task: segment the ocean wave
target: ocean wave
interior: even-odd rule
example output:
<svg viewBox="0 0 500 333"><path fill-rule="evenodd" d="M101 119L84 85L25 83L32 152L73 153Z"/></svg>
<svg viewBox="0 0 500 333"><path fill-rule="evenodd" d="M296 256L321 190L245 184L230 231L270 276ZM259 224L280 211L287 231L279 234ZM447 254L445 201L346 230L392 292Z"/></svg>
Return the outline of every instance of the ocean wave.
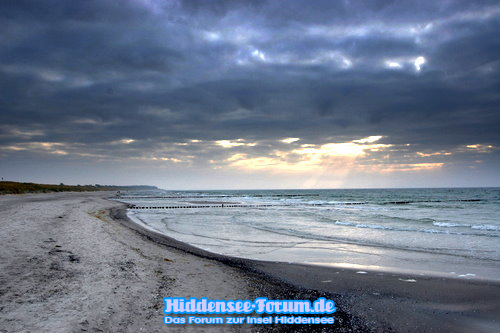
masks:
<svg viewBox="0 0 500 333"><path fill-rule="evenodd" d="M421 230L418 230L418 231L426 233L439 234L449 234L458 235L462 235L462 233L450 232L441 230L433 229L425 229Z"/></svg>
<svg viewBox="0 0 500 333"><path fill-rule="evenodd" d="M349 205L365 205L366 203L367 202L347 201L336 201L318 200L310 200L304 203L307 205L317 206L328 205L338 205L342 206Z"/></svg>
<svg viewBox="0 0 500 333"><path fill-rule="evenodd" d="M384 230L399 230L394 228L377 225L365 224L357 224L356 227L359 228L377 229Z"/></svg>
<svg viewBox="0 0 500 333"><path fill-rule="evenodd" d="M335 224L337 225L350 226L354 226L357 225L349 222L336 221Z"/></svg>
<svg viewBox="0 0 500 333"><path fill-rule="evenodd" d="M368 229L396 231L411 232L417 232L437 234L463 235L484 236L481 234L470 233L464 232L455 232L446 230L432 229L424 229L402 228L391 227L372 224L356 223L346 222L340 221L336 221L334 224L342 226L360 228L364 228ZM469 227L476 230L495 231L500 231L499 227L491 225L482 225L474 226L461 224L441 222L433 222L433 225L439 227L451 228L452 227ZM489 235L483 235L486 236L496 236L491 234Z"/></svg>
<svg viewBox="0 0 500 333"><path fill-rule="evenodd" d="M492 225L473 225L475 226L471 226L471 228L477 230L494 231L500 231L500 227Z"/></svg>
<svg viewBox="0 0 500 333"><path fill-rule="evenodd" d="M325 205L329 203L328 201L318 200L311 200L306 202L307 205Z"/></svg>
<svg viewBox="0 0 500 333"><path fill-rule="evenodd" d="M428 224L436 222L436 220L431 218L422 218L410 217L394 216L387 214L374 214L373 217L376 218L393 221L398 222L409 223L413 223Z"/></svg>
<svg viewBox="0 0 500 333"><path fill-rule="evenodd" d="M434 219L430 218L422 218L418 219L413 219L416 221L423 223L434 223L435 221Z"/></svg>
<svg viewBox="0 0 500 333"><path fill-rule="evenodd" d="M469 224L451 223L447 222L435 222L431 223L435 226L442 227L471 227L471 225Z"/></svg>
<svg viewBox="0 0 500 333"><path fill-rule="evenodd" d="M344 226L349 226L359 228L373 229L384 230L404 231L412 231L409 229L401 229L384 226L369 224L357 223L359 224L354 223L338 221L337 221L333 224Z"/></svg>

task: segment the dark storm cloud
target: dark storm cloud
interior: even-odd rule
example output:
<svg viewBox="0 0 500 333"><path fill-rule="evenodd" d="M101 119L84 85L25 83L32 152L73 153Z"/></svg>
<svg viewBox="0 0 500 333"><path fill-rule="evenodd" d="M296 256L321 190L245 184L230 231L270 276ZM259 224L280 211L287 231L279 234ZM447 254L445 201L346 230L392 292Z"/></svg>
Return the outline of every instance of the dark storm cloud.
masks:
<svg viewBox="0 0 500 333"><path fill-rule="evenodd" d="M218 153L200 145L174 146L192 139L207 141L244 139L261 145L239 148L255 155L266 154L276 147L269 143L287 137L302 138L304 143L345 142L373 135L385 136L381 142L402 145L409 143L417 150L453 149L469 144L500 145L499 125L500 55L500 7L493 1L410 2L406 1L171 1L138 0L134 1L19 1L1 4L0 69L0 110L1 128L0 143L5 147L25 147L24 153L36 149L25 146L31 142L57 143L68 152L83 152L90 156L151 156L159 153L208 159ZM425 57L425 63L416 65L415 58ZM136 141L123 144L124 138Z"/></svg>

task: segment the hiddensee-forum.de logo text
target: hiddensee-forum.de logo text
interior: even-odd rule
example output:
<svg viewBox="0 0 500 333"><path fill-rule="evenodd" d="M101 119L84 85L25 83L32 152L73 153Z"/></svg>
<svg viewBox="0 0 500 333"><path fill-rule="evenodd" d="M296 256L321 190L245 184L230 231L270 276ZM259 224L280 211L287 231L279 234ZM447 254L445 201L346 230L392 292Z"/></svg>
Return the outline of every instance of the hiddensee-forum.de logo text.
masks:
<svg viewBox="0 0 500 333"><path fill-rule="evenodd" d="M165 324L270 324L334 324L334 317L329 317L285 316L298 314L315 315L321 314L328 315L334 313L336 309L334 301L321 297L312 303L308 300L269 300L263 297L257 298L253 301L247 300L210 300L207 298L190 298L187 300L181 297L171 298L166 297L164 300L165 305L164 314L185 314L194 315L186 317L170 316L165 316L164 321ZM261 315L266 314L278 314L282 316L257 317L253 316L223 317L194 316L196 314L232 314L247 315L252 313Z"/></svg>

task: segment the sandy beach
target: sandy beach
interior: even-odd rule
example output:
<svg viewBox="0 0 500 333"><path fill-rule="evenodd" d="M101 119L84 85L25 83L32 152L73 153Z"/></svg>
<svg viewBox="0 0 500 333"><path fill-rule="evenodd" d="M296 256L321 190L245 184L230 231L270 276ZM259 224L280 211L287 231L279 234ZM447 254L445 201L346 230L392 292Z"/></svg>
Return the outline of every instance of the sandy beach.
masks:
<svg viewBox="0 0 500 333"><path fill-rule="evenodd" d="M125 213L125 205L108 199L113 193L105 192L69 193L12 195L0 196L0 218L2 230L0 236L0 332L93 332L286 331L389 332L498 332L500 328L500 284L486 281L434 278L355 270L246 260L215 255L192 247L141 227L128 220ZM334 300L338 309L334 315L336 322L333 326L277 325L237 325L210 326L190 325L166 326L163 322L163 297L191 297L227 300L265 298L273 299L307 299L314 300L321 296Z"/></svg>

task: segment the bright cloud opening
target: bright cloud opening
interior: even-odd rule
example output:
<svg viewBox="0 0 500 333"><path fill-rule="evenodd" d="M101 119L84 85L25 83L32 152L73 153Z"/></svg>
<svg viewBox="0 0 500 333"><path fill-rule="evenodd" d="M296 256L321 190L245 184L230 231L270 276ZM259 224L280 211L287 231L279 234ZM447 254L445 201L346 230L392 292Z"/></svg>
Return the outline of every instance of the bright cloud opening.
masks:
<svg viewBox="0 0 500 333"><path fill-rule="evenodd" d="M389 68L398 69L402 68L402 66L399 62L393 61L385 61L385 66Z"/></svg>
<svg viewBox="0 0 500 333"><path fill-rule="evenodd" d="M287 138L280 140L281 142L290 144L291 143L295 142L300 140L300 138Z"/></svg>
<svg viewBox="0 0 500 333"><path fill-rule="evenodd" d="M252 56L257 59L263 61L267 60L266 59L266 58L265 54L261 51L257 49L256 48L253 52L252 50Z"/></svg>
<svg viewBox="0 0 500 333"><path fill-rule="evenodd" d="M353 140L352 142L360 144L368 143L372 143L377 141L381 139L383 137L381 136L370 136L365 138L357 140Z"/></svg>
<svg viewBox="0 0 500 333"><path fill-rule="evenodd" d="M238 139L233 141L229 140L221 140L215 141L216 145L218 145L224 148L231 148L241 146L248 146L250 147L255 146L258 144L256 143L248 143L243 139Z"/></svg>
<svg viewBox="0 0 500 333"><path fill-rule="evenodd" d="M113 143L118 144L130 144L136 141L136 140L128 138L123 138L125 139L121 139L113 142Z"/></svg>
<svg viewBox="0 0 500 333"><path fill-rule="evenodd" d="M416 58L414 62L414 65L417 71L419 71L421 70L421 66L425 63L426 63L426 59L422 56L420 56Z"/></svg>
<svg viewBox="0 0 500 333"><path fill-rule="evenodd" d="M469 151L472 151L482 153L486 153L490 152L495 148L493 145L477 144L472 144L470 145L466 145L466 149Z"/></svg>
<svg viewBox="0 0 500 333"><path fill-rule="evenodd" d="M381 136L370 136L362 139L339 143L328 143L321 145L305 144L298 148L287 151L279 150L275 150L271 155L252 157L247 154L237 153L232 155L224 161L229 164L229 166L247 170L265 170L279 172L304 172L317 171L323 169L335 169L335 172L354 167L354 162L357 158L362 157L370 152L382 150L392 146L388 144L374 144L383 137ZM224 146L233 147L236 145L242 145L238 141L229 146L229 142L224 142ZM283 140L295 142L287 139L297 139L295 138L289 138Z"/></svg>

